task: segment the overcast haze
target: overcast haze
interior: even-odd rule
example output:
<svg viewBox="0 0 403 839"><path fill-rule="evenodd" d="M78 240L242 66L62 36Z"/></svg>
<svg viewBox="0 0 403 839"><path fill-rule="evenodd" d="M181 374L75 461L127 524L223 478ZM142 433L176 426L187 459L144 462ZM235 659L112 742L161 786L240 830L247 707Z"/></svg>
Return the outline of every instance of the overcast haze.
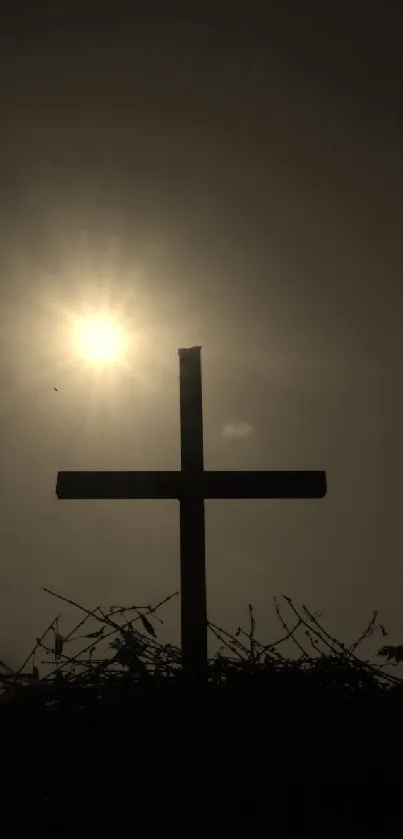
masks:
<svg viewBox="0 0 403 839"><path fill-rule="evenodd" d="M229 629L246 620L248 601L255 605L259 634L270 641L277 630L270 600L283 592L322 611L329 626L347 639L356 635L376 607L396 644L402 642L401 591L402 534L401 530L403 306L402 276L402 108L396 22L386 16L375 18L362 21L311 12L292 17L277 12L267 23L209 17L141 16L113 26L102 17L75 34L73 25L27 25L5 27L1 52L0 337L1 528L0 657L15 665L60 606L41 590L45 585L88 605L155 601L179 587L179 508L175 502L60 502L54 494L58 469L179 469L179 347L202 345L206 469L327 469L329 495L322 501L206 502L209 618ZM134 337L131 369L95 377L78 361L67 360L65 312L106 303L121 312ZM167 612L166 635L178 641L179 603Z"/></svg>

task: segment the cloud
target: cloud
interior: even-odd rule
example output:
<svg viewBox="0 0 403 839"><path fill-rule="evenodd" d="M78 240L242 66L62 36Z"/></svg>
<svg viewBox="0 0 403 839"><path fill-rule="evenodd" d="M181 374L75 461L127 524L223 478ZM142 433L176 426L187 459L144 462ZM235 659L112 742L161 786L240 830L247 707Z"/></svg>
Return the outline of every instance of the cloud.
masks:
<svg viewBox="0 0 403 839"><path fill-rule="evenodd" d="M251 424L243 422L225 422L222 428L221 435L224 438L241 438L250 436L255 433L255 428Z"/></svg>

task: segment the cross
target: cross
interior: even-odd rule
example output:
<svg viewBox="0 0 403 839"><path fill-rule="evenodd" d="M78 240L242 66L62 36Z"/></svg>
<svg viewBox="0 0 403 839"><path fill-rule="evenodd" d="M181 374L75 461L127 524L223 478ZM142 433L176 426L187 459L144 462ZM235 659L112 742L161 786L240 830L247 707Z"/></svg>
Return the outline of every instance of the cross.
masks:
<svg viewBox="0 0 403 839"><path fill-rule="evenodd" d="M325 471L204 471L202 403L201 346L178 350L180 367L180 401L181 471L62 471L58 473L56 492L58 499L177 499L180 504L180 570L181 592L181 635L183 671L195 680L203 680L207 671L207 615L205 559L205 526L204 499L269 499L324 498L327 486Z"/></svg>

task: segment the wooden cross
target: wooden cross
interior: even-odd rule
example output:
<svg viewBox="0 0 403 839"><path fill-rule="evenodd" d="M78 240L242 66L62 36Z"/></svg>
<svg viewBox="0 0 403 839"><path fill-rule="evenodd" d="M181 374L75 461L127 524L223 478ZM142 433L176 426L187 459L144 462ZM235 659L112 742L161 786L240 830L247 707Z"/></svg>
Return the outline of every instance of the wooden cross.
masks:
<svg viewBox="0 0 403 839"><path fill-rule="evenodd" d="M326 472L319 471L205 471L203 451L202 392L200 346L188 349L179 349L180 373L181 471L170 472L158 471L62 471L58 473L56 492L58 499L178 499L180 504L180 554L182 659L184 672L196 679L204 678L207 668L207 616L205 560L205 528L204 499L323 498L326 493Z"/></svg>

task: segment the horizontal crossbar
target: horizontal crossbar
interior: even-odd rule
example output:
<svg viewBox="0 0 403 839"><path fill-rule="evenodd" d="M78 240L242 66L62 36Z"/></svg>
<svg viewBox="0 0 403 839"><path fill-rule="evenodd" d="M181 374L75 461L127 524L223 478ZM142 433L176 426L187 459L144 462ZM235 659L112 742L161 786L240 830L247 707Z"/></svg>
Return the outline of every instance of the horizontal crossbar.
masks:
<svg viewBox="0 0 403 839"><path fill-rule="evenodd" d="M153 471L63 471L58 473L56 494L59 499L174 499L185 500L189 498L220 499L261 499L324 498L327 488L326 473L321 471L206 471L198 473Z"/></svg>

